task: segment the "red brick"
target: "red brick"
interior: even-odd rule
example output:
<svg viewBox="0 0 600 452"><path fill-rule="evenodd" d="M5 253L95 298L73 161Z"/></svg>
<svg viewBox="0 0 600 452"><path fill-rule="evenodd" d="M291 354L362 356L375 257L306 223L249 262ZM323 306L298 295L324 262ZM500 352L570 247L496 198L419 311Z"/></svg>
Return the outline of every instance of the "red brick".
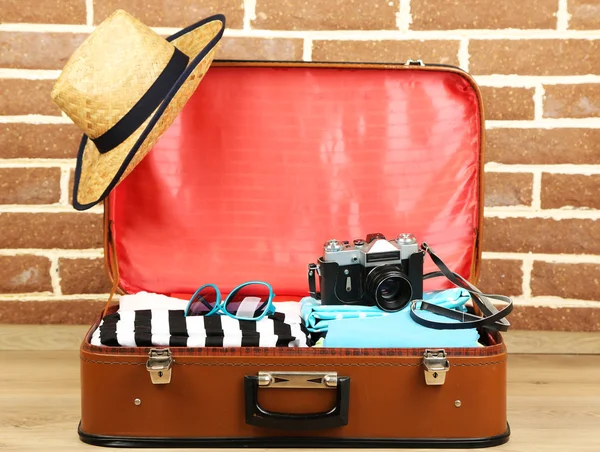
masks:
<svg viewBox="0 0 600 452"><path fill-rule="evenodd" d="M47 257L28 255L15 255L13 256L0 256L0 293L18 293L41 292L52 292L52 287L50 273L50 261Z"/></svg>
<svg viewBox="0 0 600 452"><path fill-rule="evenodd" d="M575 118L600 117L600 84L578 84L574 85L548 85L544 87L545 91L543 107L543 117L550 118Z"/></svg>
<svg viewBox="0 0 600 452"><path fill-rule="evenodd" d="M566 219L560 220L537 218L503 218L489 217L484 219L483 251L501 252L565 254L600 254L600 220L596 221L585 219Z"/></svg>
<svg viewBox="0 0 600 452"><path fill-rule="evenodd" d="M551 174L545 173L542 175L541 208L546 209L569 207L600 209L600 175L593 175Z"/></svg>
<svg viewBox="0 0 600 452"><path fill-rule="evenodd" d="M485 190L485 206L508 206L531 205L532 201L532 191L533 175L529 173L486 173L484 182Z"/></svg>
<svg viewBox="0 0 600 452"><path fill-rule="evenodd" d="M530 88L496 87L489 87L481 86L480 88L484 105L485 118L488 120L529 120L534 119L534 107L533 98L534 90Z"/></svg>
<svg viewBox="0 0 600 452"><path fill-rule="evenodd" d="M600 40L578 39L525 39L503 40L490 39L492 40L471 40L469 44L470 61L469 68L473 75L487 74L550 75L576 75L595 74L600 66Z"/></svg>
<svg viewBox="0 0 600 452"><path fill-rule="evenodd" d="M171 27L184 28L214 14L220 13L225 15L227 28L242 28L244 13L244 0L176 0L176 4L173 0L94 0L94 23L98 24L118 9L123 9L147 25L153 27Z"/></svg>
<svg viewBox="0 0 600 452"><path fill-rule="evenodd" d="M28 69L50 69L55 70L63 68L72 54L83 42L87 35L82 33L56 32L22 32L2 31L0 35L0 67Z"/></svg>
<svg viewBox="0 0 600 452"><path fill-rule="evenodd" d="M568 5L567 9L570 16L569 21L569 28L577 30L596 30L600 29L600 3L596 0L568 0Z"/></svg>
<svg viewBox="0 0 600 452"><path fill-rule="evenodd" d="M487 162L495 162L509 164L600 164L600 129L568 128L544 129L531 129L499 128L486 131L486 152L485 157Z"/></svg>
<svg viewBox="0 0 600 452"><path fill-rule="evenodd" d="M86 0L0 0L0 22L7 23L41 23L64 24L86 24Z"/></svg>
<svg viewBox="0 0 600 452"><path fill-rule="evenodd" d="M447 40L437 41L397 40L365 41L355 41L345 40L341 41L329 40L315 40L313 44L312 61L343 62L403 62L409 59L420 59L427 63L431 62L454 65L458 65L458 41Z"/></svg>
<svg viewBox="0 0 600 452"><path fill-rule="evenodd" d="M60 116L61 112L59 108L51 99L50 94L54 81L52 80L35 80L13 79L0 79L0 115L22 115L35 114L56 116Z"/></svg>
<svg viewBox="0 0 600 452"><path fill-rule="evenodd" d="M276 30L358 30L397 29L396 16L399 10L399 0L339 0L317 1L295 0L256 0L256 18L251 24L253 28Z"/></svg>
<svg viewBox="0 0 600 452"><path fill-rule="evenodd" d="M586 332L600 332L600 309L594 308L577 308L528 306L516 305L508 318L511 325L511 330L555 331Z"/></svg>
<svg viewBox="0 0 600 452"><path fill-rule="evenodd" d="M70 159L76 157L82 133L75 125L69 124L0 124L0 158L61 158Z"/></svg>
<svg viewBox="0 0 600 452"><path fill-rule="evenodd" d="M101 214L85 213L0 213L0 248L38 248L43 249L62 248L66 249L93 248L103 248L103 223Z"/></svg>
<svg viewBox="0 0 600 452"><path fill-rule="evenodd" d="M600 265L596 264L575 264L553 263L536 261L534 263L531 278L531 288L533 296L552 296L564 298L588 300L600 302Z"/></svg>
<svg viewBox="0 0 600 452"><path fill-rule="evenodd" d="M66 295L71 294L91 294L96 293L100 294L109 293L112 286L106 272L103 259L73 259L61 258L59 261L59 270L62 293Z"/></svg>
<svg viewBox="0 0 600 452"><path fill-rule="evenodd" d="M508 28L527 29L556 29L556 19L555 15L558 5L557 0L530 0L526 2L522 2L517 6L512 2L496 2L492 4L488 1L474 0L446 1L430 0L410 0L410 11L412 20L411 29L418 30L484 29L504 29Z"/></svg>
<svg viewBox="0 0 600 452"><path fill-rule="evenodd" d="M61 172L60 168L0 168L0 204L50 204L58 202L60 198L60 182Z"/></svg>
<svg viewBox="0 0 600 452"><path fill-rule="evenodd" d="M303 48L303 39L261 38L231 37L226 37L222 40L216 55L216 59L241 60L278 61L298 61L302 60Z"/></svg>
<svg viewBox="0 0 600 452"><path fill-rule="evenodd" d="M480 277L477 286L483 293L499 294L509 296L522 295L522 282L523 278L522 265L522 261L517 260L483 259L481 265Z"/></svg>

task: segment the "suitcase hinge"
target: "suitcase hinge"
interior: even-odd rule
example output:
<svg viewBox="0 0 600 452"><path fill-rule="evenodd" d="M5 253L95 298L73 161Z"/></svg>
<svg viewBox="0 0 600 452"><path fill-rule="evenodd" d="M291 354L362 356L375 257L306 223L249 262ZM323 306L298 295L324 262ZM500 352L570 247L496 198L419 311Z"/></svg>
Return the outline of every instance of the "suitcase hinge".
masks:
<svg viewBox="0 0 600 452"><path fill-rule="evenodd" d="M173 359L169 349L158 349L152 348L149 353L149 358L146 363L146 368L150 374L151 380L153 384L170 384Z"/></svg>
<svg viewBox="0 0 600 452"><path fill-rule="evenodd" d="M446 352L442 349L427 349L424 354L423 362L425 369L424 371L425 375L425 380L427 385L443 385L445 381L445 378L450 366L449 362L446 358Z"/></svg>

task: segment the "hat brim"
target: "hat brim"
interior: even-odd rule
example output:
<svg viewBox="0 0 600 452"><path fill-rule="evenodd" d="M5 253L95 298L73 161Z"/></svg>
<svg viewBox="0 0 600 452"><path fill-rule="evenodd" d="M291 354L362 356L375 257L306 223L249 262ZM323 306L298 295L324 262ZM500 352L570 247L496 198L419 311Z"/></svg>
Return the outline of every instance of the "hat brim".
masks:
<svg viewBox="0 0 600 452"><path fill-rule="evenodd" d="M166 38L170 42L189 57L189 64L174 84L161 104L140 127L118 146L106 153L100 153L93 142L83 135L78 152L75 169L72 204L75 209L80 211L89 209L100 202L130 173L152 148L176 118L198 86L214 59L217 45L221 39L225 28L225 15L217 14L202 20Z"/></svg>

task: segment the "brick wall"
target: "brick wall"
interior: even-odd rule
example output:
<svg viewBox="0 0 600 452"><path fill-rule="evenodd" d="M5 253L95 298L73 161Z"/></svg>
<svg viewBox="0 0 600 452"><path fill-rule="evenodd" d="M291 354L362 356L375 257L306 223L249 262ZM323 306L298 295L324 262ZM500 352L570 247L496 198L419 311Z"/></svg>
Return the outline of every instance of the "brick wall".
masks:
<svg viewBox="0 0 600 452"><path fill-rule="evenodd" d="M101 206L80 214L70 207L70 187L79 133L50 101L49 90L69 56L96 24L120 6L165 35L212 13L223 12L229 24L218 57L240 59L330 61L404 61L409 58L459 66L473 74L482 88L487 115L486 194L484 255L481 288L514 296L517 306L511 320L515 328L600 330L600 263L600 20L599 0L534 0L524 1L458 0L451 1L407 0L0 0L0 322L87 323L96 315L109 288L102 261Z"/></svg>

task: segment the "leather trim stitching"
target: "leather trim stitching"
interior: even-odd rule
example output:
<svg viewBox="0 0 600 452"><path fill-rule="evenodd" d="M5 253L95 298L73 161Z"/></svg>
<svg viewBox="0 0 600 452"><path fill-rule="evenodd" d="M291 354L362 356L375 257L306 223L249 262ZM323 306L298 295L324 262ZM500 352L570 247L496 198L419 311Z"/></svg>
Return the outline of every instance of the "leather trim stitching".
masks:
<svg viewBox="0 0 600 452"><path fill-rule="evenodd" d="M472 364L467 363L461 364L462 363L454 364L450 364L451 367L476 367L490 365L495 365L504 363L508 360L506 359L503 360L484 363L480 363Z"/></svg>
<svg viewBox="0 0 600 452"><path fill-rule="evenodd" d="M206 363L182 363L175 360L173 364L184 366L196 366L209 367L213 366L242 367L258 366L267 367L420 367L423 363L335 363L331 364L327 363L250 363L243 362L237 363L220 362ZM80 357L81 361L97 364L122 365L145 365L145 362L126 362L128 361L116 362L91 360ZM505 363L508 360L504 360L479 363L451 364L451 367L478 367Z"/></svg>

